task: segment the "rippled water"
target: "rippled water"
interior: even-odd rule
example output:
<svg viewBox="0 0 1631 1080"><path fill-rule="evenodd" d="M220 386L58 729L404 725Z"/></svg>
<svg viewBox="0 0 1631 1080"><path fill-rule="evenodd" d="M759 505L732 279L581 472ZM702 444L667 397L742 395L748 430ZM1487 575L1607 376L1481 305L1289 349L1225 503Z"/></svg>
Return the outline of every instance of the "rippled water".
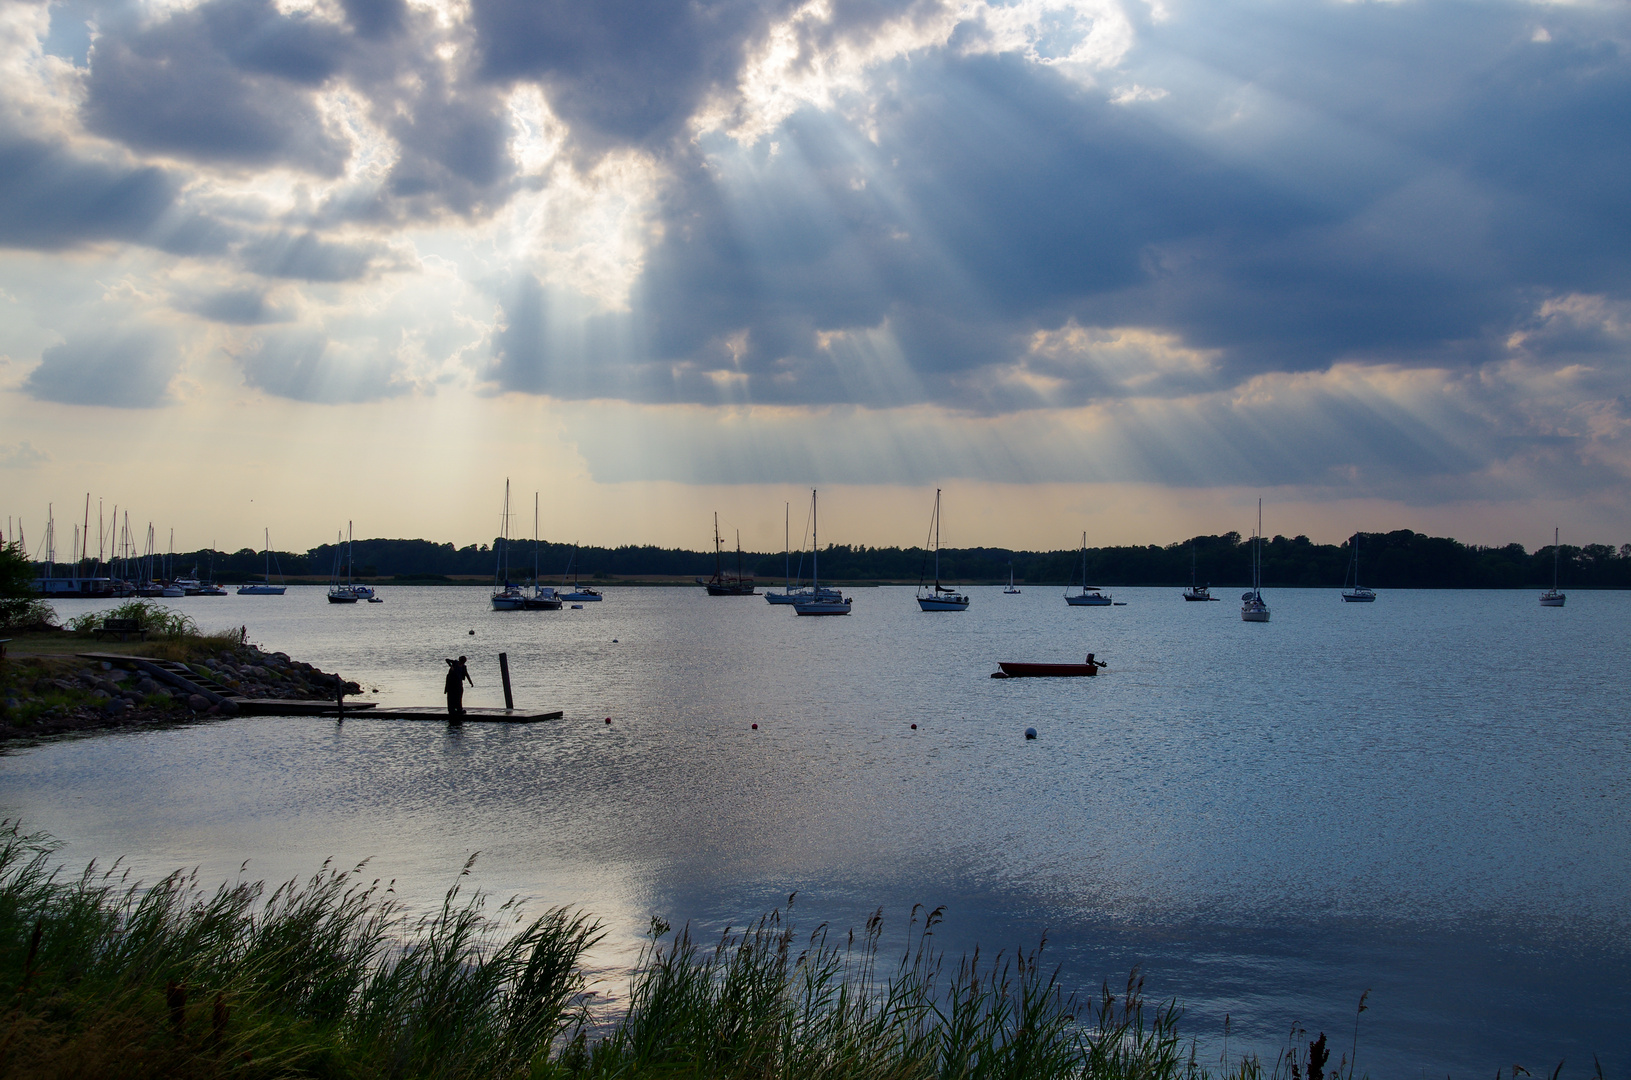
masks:
<svg viewBox="0 0 1631 1080"><path fill-rule="evenodd" d="M1044 932L1069 984L1088 988L1142 963L1152 992L1187 1002L1186 1028L1214 1055L1228 1013L1232 1044L1272 1052L1294 1021L1349 1046L1358 996L1373 989L1359 1035L1360 1068L1376 1075L1484 1075L1518 1061L1533 1071L1600 1055L1610 1076L1631 1069L1631 735L1626 650L1631 594L1573 593L1565 610L1541 609L1530 592L1388 592L1374 605L1341 605L1334 591L1273 591L1271 624L1241 624L1236 603L1183 604L1175 590L1117 589L1126 608L1067 609L1058 590L977 589L968 613L922 614L907 589L858 589L853 617L804 620L755 598L705 598L698 589L616 588L583 611L492 613L481 588L387 588L385 604L329 607L321 590L174 601L209 627L248 625L251 639L372 685L383 702L435 704L447 656L468 653L476 683L467 705L501 704L496 653L508 652L519 703L564 708L566 720L528 727L348 720L246 719L61 742L0 758L0 810L69 841L68 862L126 854L147 874L196 863L215 877L304 875L326 857L373 862L412 901L434 903L473 850L481 887L590 908L613 930L607 963L627 961L649 916L736 926L797 890L801 924L857 925L877 906L898 929L915 902L948 905L947 948L1033 946ZM989 680L997 659L1074 660L1091 649L1113 664L1098 680Z"/></svg>

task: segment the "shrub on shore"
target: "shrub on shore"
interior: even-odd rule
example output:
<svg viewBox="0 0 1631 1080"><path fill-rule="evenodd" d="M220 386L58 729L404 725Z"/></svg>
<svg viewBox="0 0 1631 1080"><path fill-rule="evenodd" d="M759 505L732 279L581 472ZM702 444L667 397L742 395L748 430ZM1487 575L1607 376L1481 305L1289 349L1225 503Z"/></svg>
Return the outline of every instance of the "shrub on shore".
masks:
<svg viewBox="0 0 1631 1080"><path fill-rule="evenodd" d="M847 1080L1018 1080L1037 1078L1200 1080L1208 1076L1324 1080L1325 1039L1266 1068L1253 1057L1212 1075L1179 1038L1177 1005L1146 1006L1136 971L1120 995L1105 987L1090 1001L1067 995L1036 952L989 962L976 954L948 970L932 939L940 911L914 915L907 947L897 965L881 964L882 914L840 940L824 926L800 940L784 913L773 912L742 932L725 932L712 950L656 919L620 1015L593 1012L582 960L602 934L587 916L557 908L527 922L514 901L489 911L486 898L450 888L439 911L413 921L403 912L388 883L331 867L265 894L263 882L225 884L212 891L180 871L147 888L116 865L66 880L52 865L57 844L7 821L0 827L0 1076L431 1078Z"/></svg>
<svg viewBox="0 0 1631 1080"><path fill-rule="evenodd" d="M190 616L144 598L134 598L125 601L106 611L85 612L71 618L66 625L67 630L78 633L87 633L95 630L109 619L134 621L150 634L170 638L195 637L201 636L198 626Z"/></svg>

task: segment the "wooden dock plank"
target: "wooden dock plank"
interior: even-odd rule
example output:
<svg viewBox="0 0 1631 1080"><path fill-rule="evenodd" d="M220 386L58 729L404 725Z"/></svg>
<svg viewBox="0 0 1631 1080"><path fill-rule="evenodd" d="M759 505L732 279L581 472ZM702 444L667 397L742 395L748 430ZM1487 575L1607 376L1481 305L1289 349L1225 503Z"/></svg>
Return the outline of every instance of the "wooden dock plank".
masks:
<svg viewBox="0 0 1631 1080"><path fill-rule="evenodd" d="M239 699L239 715L264 716L318 716L334 718L336 713L333 701L262 699ZM347 701L344 715L361 719L449 721L445 707L380 707L377 702ZM563 710L543 711L524 709L468 708L460 719L466 722L530 723L563 718Z"/></svg>

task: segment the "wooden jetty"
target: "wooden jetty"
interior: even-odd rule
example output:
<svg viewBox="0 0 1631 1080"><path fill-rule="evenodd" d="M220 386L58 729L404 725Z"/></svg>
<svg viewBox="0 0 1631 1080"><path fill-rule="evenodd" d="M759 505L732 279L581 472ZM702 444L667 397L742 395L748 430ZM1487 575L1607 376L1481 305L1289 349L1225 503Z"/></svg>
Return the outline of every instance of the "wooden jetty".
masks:
<svg viewBox="0 0 1631 1080"><path fill-rule="evenodd" d="M457 718L450 717L444 707L411 706L401 707L380 707L377 702L347 701L344 707L346 716L360 719L441 721L446 722L453 719L464 722L529 723L560 719L565 715L562 710L546 711L494 708L468 708ZM237 699L240 715L263 716L315 716L335 718L337 714L334 701L272 699Z"/></svg>

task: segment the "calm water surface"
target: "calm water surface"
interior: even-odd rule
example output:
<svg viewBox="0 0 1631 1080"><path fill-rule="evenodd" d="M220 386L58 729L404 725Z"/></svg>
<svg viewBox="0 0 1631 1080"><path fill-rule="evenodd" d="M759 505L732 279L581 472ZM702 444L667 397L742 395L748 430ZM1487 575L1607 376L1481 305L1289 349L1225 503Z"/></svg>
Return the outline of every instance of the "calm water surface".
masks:
<svg viewBox="0 0 1631 1080"><path fill-rule="evenodd" d="M482 888L595 911L613 933L602 962L626 964L651 913L713 927L741 923L797 891L800 924L858 925L879 905L898 932L915 902L948 905L947 949L1033 947L1042 935L1070 985L1088 988L1142 964L1152 993L1187 1003L1186 1030L1214 1055L1228 1014L1232 1045L1273 1053L1294 1021L1348 1048L1359 994L1372 989L1359 1037L1360 1068L1378 1076L1488 1075L1500 1066L1588 1068L1595 1052L1611 1077L1631 1074L1631 683L1626 663L1631 594L1573 593L1565 610L1541 609L1530 592L1388 592L1374 605L1341 605L1334 591L1274 590L1270 625L1241 624L1236 603L1183 604L1176 589L1117 589L1126 608L1067 609L1057 589L977 589L968 613L920 614L908 589L858 589L853 617L803 620L758 598L705 598L698 589L615 589L582 611L494 613L480 588L387 588L385 604L331 607L317 588L291 588L287 596L172 600L208 628L248 626L251 640L363 681L386 703L436 703L446 656L468 653L477 683L466 704L501 705L496 654L508 652L519 703L565 709L564 721L527 727L301 719L246 719L61 742L0 757L0 811L65 839L69 864L124 855L147 875L199 864L207 877L307 875L325 858L364 860L416 904L433 905L473 851ZM997 659L1076 660L1091 649L1113 664L1098 680L989 680Z"/></svg>

